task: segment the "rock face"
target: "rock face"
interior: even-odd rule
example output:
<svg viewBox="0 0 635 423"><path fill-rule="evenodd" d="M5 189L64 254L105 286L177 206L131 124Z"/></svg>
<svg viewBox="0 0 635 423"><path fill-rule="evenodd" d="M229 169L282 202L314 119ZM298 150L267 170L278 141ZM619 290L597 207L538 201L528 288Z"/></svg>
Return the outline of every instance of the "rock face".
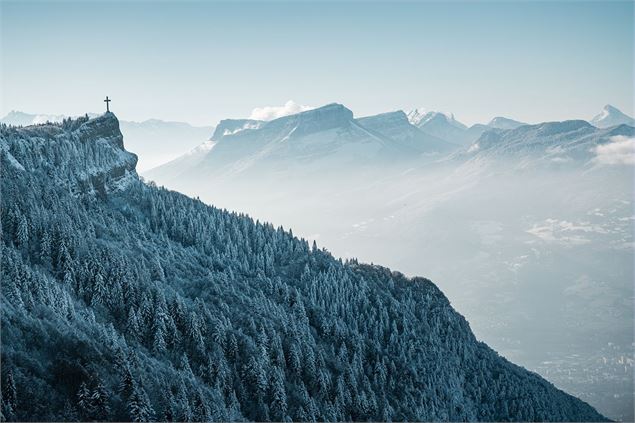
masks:
<svg viewBox="0 0 635 423"><path fill-rule="evenodd" d="M163 121L156 119L150 119L141 122L129 121L119 121L121 132L125 135L127 146L131 151L135 151L140 159L136 168L141 172L153 168L179 156L209 139L215 127L198 127L182 122ZM70 117L61 115L42 115L30 114L17 111L13 111L0 119L0 123L16 126L40 125L47 123L59 123ZM92 118L100 115L94 114L87 114Z"/></svg>
<svg viewBox="0 0 635 423"><path fill-rule="evenodd" d="M447 152L458 148L458 146L447 142L437 137L427 134L409 122L408 117L403 111L395 111L357 119L357 122L364 127L396 141L405 147L410 148L415 152L436 153Z"/></svg>
<svg viewBox="0 0 635 423"><path fill-rule="evenodd" d="M453 116L437 112L430 112L423 116L423 117L416 126L424 132L455 144L462 145L468 144L470 140L466 139L466 134L467 128L461 123L455 120Z"/></svg>
<svg viewBox="0 0 635 423"><path fill-rule="evenodd" d="M17 128L9 127L3 129L0 147L8 156L20 155L17 159L21 166L32 171L49 173L58 183L67 185L72 191L79 192L93 190L103 194L108 190L119 189L137 175L135 170L137 156L125 150L118 120L111 112L92 119L82 118L75 120L66 120L59 124L46 124Z"/></svg>
<svg viewBox="0 0 635 423"><path fill-rule="evenodd" d="M255 420L260 421L370 420L599 421L605 419L587 404L559 390L535 374L508 362L474 337L467 322L433 283L423 278L409 278L385 268L338 260L288 232L139 181L134 170L136 156L125 151L115 116L110 114L94 118L20 129L1 127L2 260L1 279L3 418L12 421L145 421L156 419L167 421ZM322 111L335 127L350 125L350 114L338 107ZM311 114L275 123L311 132Z"/></svg>
<svg viewBox="0 0 635 423"><path fill-rule="evenodd" d="M295 127L291 136L295 137L299 137L322 131L338 128L348 125L353 119L353 112L342 105L334 103L318 108L273 120L268 126L273 129Z"/></svg>

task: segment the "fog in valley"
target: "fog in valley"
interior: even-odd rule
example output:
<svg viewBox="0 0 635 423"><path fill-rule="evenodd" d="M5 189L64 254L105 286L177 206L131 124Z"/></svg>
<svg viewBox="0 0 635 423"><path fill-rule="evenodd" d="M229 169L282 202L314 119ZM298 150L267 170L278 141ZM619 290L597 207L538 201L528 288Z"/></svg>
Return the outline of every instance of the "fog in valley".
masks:
<svg viewBox="0 0 635 423"><path fill-rule="evenodd" d="M294 147L285 146L283 155L261 145L248 161L242 149L237 161L228 160L228 150L211 142L198 148L206 151L198 157L196 151L145 175L147 179L201 199L207 203L292 229L295 235L314 241L337 257L354 258L432 280L447 296L455 308L466 317L477 336L510 360L538 373L559 387L588 402L610 418L633 420L633 168L629 161L633 140L622 136L594 133L594 137L610 136L608 151L576 141L564 148L513 150L511 141L493 143L495 148L476 152L479 143L448 153L414 155L408 158L373 160L359 155L359 150L338 147L336 153L300 148L302 155L290 154Z"/></svg>

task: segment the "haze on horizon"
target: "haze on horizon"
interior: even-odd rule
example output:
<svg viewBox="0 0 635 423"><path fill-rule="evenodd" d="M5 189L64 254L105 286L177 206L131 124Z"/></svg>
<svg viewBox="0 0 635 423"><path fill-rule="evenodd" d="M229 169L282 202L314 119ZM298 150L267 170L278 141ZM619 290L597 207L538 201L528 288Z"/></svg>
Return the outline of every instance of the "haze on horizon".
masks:
<svg viewBox="0 0 635 423"><path fill-rule="evenodd" d="M301 105L318 106L333 102L342 103L361 116L392 110L420 107L451 112L464 123L488 122L494 116L502 115L527 122L570 119L590 119L607 102L633 116L633 2L477 2L448 4L428 2L383 3L197 2L131 3L0 2L1 28L2 93L1 115L13 110L35 113L75 115L103 109L101 101L106 93L113 99L112 108L121 119L140 121L151 118L189 122L198 125L211 125L226 117L248 117L256 107L279 106L291 99Z"/></svg>

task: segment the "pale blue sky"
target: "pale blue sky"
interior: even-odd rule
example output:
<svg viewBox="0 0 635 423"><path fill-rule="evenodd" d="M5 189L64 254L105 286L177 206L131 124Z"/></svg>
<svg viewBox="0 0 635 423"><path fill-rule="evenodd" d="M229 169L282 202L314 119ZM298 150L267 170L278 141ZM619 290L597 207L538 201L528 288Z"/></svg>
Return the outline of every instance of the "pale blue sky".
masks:
<svg viewBox="0 0 635 423"><path fill-rule="evenodd" d="M149 118L186 121L197 124L214 124L223 117L247 117L255 106L280 105L289 100L315 106L333 102L343 103L359 116L416 106L453 112L459 120L472 123L503 115L530 122L571 118L590 118L607 102L632 115L633 111L633 2L406 2L402 3L326 2L160 2L1 2L2 116L13 109L36 113L77 114L101 110L106 93L113 99L112 108L120 118L138 120Z"/></svg>

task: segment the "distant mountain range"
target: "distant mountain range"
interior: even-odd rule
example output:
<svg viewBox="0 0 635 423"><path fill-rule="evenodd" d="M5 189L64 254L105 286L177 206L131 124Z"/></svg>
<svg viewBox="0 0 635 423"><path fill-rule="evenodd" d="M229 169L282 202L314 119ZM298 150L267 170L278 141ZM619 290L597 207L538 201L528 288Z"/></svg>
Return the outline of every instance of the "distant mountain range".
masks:
<svg viewBox="0 0 635 423"><path fill-rule="evenodd" d="M531 125L505 117L496 117L486 124L478 124L468 127L455 119L453 115L439 112L422 113L417 108L407 114L402 111L390 112L356 119L352 111L340 104L330 104L325 106L269 121L242 119L229 119L220 121L211 139L185 154L163 165L145 172L144 176L162 183L168 183L185 178L206 178L250 173L269 174L285 172L295 168L304 172L319 171L340 172L354 166L370 167L395 165L419 159L426 161L436 160L451 153L466 158L482 155L517 153L523 151L548 156L551 163L561 163L575 159L591 159L593 147L606 142L616 135L632 136L632 127L626 125L633 120L609 105L596 121L597 127L585 121L554 122Z"/></svg>
<svg viewBox="0 0 635 423"><path fill-rule="evenodd" d="M534 125L523 125L513 129L493 129L485 132L470 146L468 150L460 153L461 157L490 157L495 156L514 157L527 162L537 162L542 165L574 163L586 164L592 161L596 156L595 151L598 146L607 145L616 137L635 137L635 128L625 124L604 128L598 128L585 121L579 120L561 122L547 122Z"/></svg>
<svg viewBox="0 0 635 423"><path fill-rule="evenodd" d="M486 124L475 124L469 127L457 120L453 114L414 108L407 114L402 110L354 119L353 112L341 105L334 104L269 121L246 119L223 119L215 126L193 126L187 123L151 119L141 122L121 121L120 125L131 151L135 151L139 157L138 170L154 178L191 172L192 166L201 164L201 160L219 141L224 140L213 154L214 160L221 155L230 161L240 161L233 171L249 168L267 157L267 162L290 159L307 160L306 154L317 154L323 158L350 160L362 162L390 162L400 157L411 159L423 156L437 156L467 148L473 153L491 141L475 144L484 133L493 130L512 130L528 124L499 115ZM635 126L635 119L607 104L589 123L597 128L605 129L621 125ZM31 114L11 110L0 122L8 125L21 126L62 121L66 115ZM315 146L317 134L331 129L329 142L321 141ZM246 145L227 147L227 142L249 139ZM229 163L208 163L216 173ZM289 139L297 140L290 146L284 143ZM327 116L336 119L329 124ZM296 119L300 129L294 127ZM347 159L342 154L350 154Z"/></svg>
<svg viewBox="0 0 635 423"><path fill-rule="evenodd" d="M424 132L442 139L453 144L468 145L474 142L485 132L490 129L501 129L505 130L514 129L527 124L516 120L504 117L496 117L486 124L478 124L468 127L455 119L454 115L440 112L423 112L419 109L415 109L408 113L408 118L412 124L416 126ZM635 126L635 120L622 112L613 106L608 105L604 107L601 113L594 117L590 122L593 126L603 129L624 124L624 125Z"/></svg>
<svg viewBox="0 0 635 423"><path fill-rule="evenodd" d="M525 123L503 117L496 117L486 124L478 124L468 127L455 119L454 115L433 111L425 113L420 111L420 109L414 109L408 113L408 117L409 121L423 132L437 137L451 143L459 145L466 145L475 141L484 132L489 129L513 129Z"/></svg>
<svg viewBox="0 0 635 423"><path fill-rule="evenodd" d="M209 139L214 130L213 126L198 127L182 122L174 122L151 119L142 122L126 121L120 121L121 129L126 138L126 142L130 149L138 154L139 159L138 170L143 171L158 166L186 152ZM30 114L17 111L12 111L1 119L0 123L17 126L25 126L50 122L60 122L68 116L61 115ZM97 114L89 114L89 117L95 117Z"/></svg>
<svg viewBox="0 0 635 423"><path fill-rule="evenodd" d="M454 150L457 146L422 131L410 123L402 111L357 119L353 118L353 112L340 104L329 105L266 122L250 120L224 120L219 123L210 143L200 147L179 158L145 174L148 178L161 180L192 176L231 175L246 173L274 172L297 168L307 171L313 170L338 172L351 166L387 166L426 155L437 155Z"/></svg>

